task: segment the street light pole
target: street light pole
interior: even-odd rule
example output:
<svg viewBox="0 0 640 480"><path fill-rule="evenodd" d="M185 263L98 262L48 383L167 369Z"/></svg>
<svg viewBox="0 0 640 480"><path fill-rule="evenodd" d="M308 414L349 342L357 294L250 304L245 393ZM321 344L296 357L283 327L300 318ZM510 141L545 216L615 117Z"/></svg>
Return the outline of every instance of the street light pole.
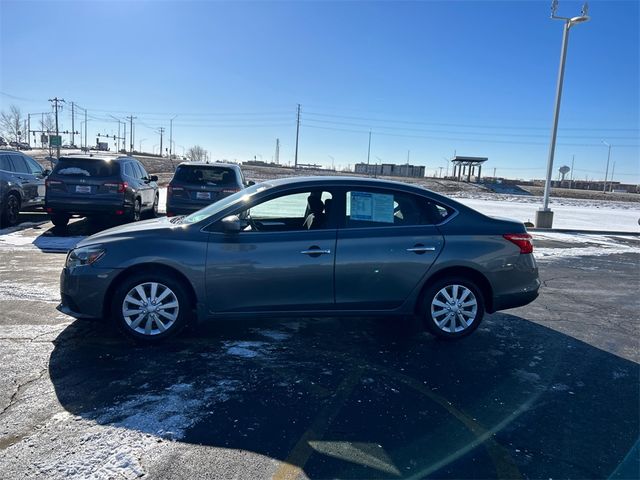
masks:
<svg viewBox="0 0 640 480"><path fill-rule="evenodd" d="M179 115L176 115L170 119L170 134L169 157L171 160L172 156L173 148L172 127L172 124L173 120Z"/></svg>
<svg viewBox="0 0 640 480"><path fill-rule="evenodd" d="M604 180L603 193L606 193L606 189L608 173L610 158L611 149L611 145L603 140L602 139L602 143L608 147L608 154L606 166L605 176Z"/></svg>
<svg viewBox="0 0 640 480"><path fill-rule="evenodd" d="M590 18L587 16L588 6L587 2L583 5L581 15L576 17L569 18L556 16L556 12L558 4L558 0L553 0L551 8L551 19L559 19L564 21L563 35L557 84L553 122L549 152L543 200L543 207L536 212L536 221L535 223L537 228L552 228L553 220L553 213L549 208L549 198L553 168L559 116L566 58L567 48L570 28L576 24L586 22Z"/></svg>

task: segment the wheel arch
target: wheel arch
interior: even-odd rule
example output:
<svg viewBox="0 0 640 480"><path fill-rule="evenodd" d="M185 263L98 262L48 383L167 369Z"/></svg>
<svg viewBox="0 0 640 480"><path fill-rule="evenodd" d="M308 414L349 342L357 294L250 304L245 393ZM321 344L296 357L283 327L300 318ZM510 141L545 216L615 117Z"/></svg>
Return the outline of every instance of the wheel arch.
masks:
<svg viewBox="0 0 640 480"><path fill-rule="evenodd" d="M458 277L467 278L476 284L481 291L485 306L485 310L489 313L493 313L493 290L489 281L481 272L473 268L466 266L451 266L438 271L432 274L425 282L418 296L414 309L414 313L419 313L425 291L435 282L447 277Z"/></svg>
<svg viewBox="0 0 640 480"><path fill-rule="evenodd" d="M130 266L118 274L111 282L105 293L103 304L103 318L109 318L111 314L111 307L114 295L119 284L126 278L132 275L146 273L157 273L164 274L175 280L177 280L183 285L191 303L191 308L195 313L197 304L197 296L194 288L192 284L184 274L177 269L164 264L148 263L143 263Z"/></svg>

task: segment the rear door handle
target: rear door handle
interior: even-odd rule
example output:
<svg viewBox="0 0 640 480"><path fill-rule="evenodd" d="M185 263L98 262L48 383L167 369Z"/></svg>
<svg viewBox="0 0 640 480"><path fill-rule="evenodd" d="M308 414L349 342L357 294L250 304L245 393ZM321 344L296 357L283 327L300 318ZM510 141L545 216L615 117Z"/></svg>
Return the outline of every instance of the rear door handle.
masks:
<svg viewBox="0 0 640 480"><path fill-rule="evenodd" d="M309 249L300 251L301 254L303 254L311 256L319 256L325 254L331 254L331 250L329 249L321 249L318 247L313 246L315 247L310 247Z"/></svg>
<svg viewBox="0 0 640 480"><path fill-rule="evenodd" d="M418 254L422 254L428 252L437 250L436 249L436 247L429 247L422 245L415 245L415 246L411 248L407 248L406 251L411 252Z"/></svg>

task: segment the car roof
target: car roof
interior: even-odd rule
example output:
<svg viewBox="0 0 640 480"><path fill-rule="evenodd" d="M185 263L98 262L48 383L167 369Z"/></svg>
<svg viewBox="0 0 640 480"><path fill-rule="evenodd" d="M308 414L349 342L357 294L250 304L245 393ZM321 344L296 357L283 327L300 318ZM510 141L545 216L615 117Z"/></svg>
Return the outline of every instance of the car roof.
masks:
<svg viewBox="0 0 640 480"><path fill-rule="evenodd" d="M240 169L240 165L228 163L218 162L206 162L190 161L185 162L181 162L178 166L189 166L210 167L214 167L235 168Z"/></svg>
<svg viewBox="0 0 640 480"><path fill-rule="evenodd" d="M111 161L118 162L128 160L136 160L132 157L126 156L119 155L121 156L100 155L86 154L69 154L60 157L59 160L71 159L74 160L96 160Z"/></svg>

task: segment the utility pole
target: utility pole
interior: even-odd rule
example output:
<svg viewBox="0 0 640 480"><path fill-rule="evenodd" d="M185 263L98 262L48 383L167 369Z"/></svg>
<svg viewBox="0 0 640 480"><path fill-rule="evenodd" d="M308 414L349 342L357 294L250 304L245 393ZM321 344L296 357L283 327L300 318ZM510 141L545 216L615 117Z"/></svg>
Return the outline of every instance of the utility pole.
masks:
<svg viewBox="0 0 640 480"><path fill-rule="evenodd" d="M169 158L172 159L173 149L173 145L172 128L172 124L173 120L179 115L176 115L170 119L170 139L169 154Z"/></svg>
<svg viewBox="0 0 640 480"><path fill-rule="evenodd" d="M279 138L276 138L275 157L275 163L278 164L279 164L279 155L280 145Z"/></svg>
<svg viewBox="0 0 640 480"><path fill-rule="evenodd" d="M131 115L128 117L124 117L129 119L130 121L130 152L133 152L134 148L134 138L133 131L134 133L133 126L133 120L137 118ZM126 135L125 133L125 137L126 139ZM125 147L126 149L126 144Z"/></svg>
<svg viewBox="0 0 640 480"><path fill-rule="evenodd" d="M410 161L410 150L408 150L407 155L407 165L409 165Z"/></svg>
<svg viewBox="0 0 640 480"><path fill-rule="evenodd" d="M30 137L31 139L30 132L30 118L31 114L28 114L27 127L27 138L29 146L30 146Z"/></svg>
<svg viewBox="0 0 640 480"><path fill-rule="evenodd" d="M296 136L295 153L294 164L294 168L297 169L298 161L298 151L299 139L300 117L300 110L301 106L299 103L297 106L297 121Z"/></svg>
<svg viewBox="0 0 640 480"><path fill-rule="evenodd" d="M494 167L493 172L493 176L495 180L496 177L496 167Z"/></svg>
<svg viewBox="0 0 640 480"><path fill-rule="evenodd" d="M439 167L438 167L440 171L439 174L439 178L442 178L442 173L443 167L441 166Z"/></svg>
<svg viewBox="0 0 640 480"><path fill-rule="evenodd" d="M71 141L71 146L75 145L75 133L74 135L75 129L74 123L75 119L75 115L74 106L75 108L74 102L71 102L71 118L72 122Z"/></svg>
<svg viewBox="0 0 640 480"><path fill-rule="evenodd" d="M159 127L160 141L160 154L161 158L163 155L162 151L163 152L162 148L163 144L163 134L165 130L165 128L163 127Z"/></svg>
<svg viewBox="0 0 640 480"><path fill-rule="evenodd" d="M56 152L57 158L60 158L60 147L59 130L58 115L59 103L65 103L65 99L59 99L56 97L48 101L52 102L55 112L55 120L56 136L56 140L58 144L56 148Z"/></svg>
<svg viewBox="0 0 640 480"><path fill-rule="evenodd" d="M372 132L370 128L368 143L368 148L367 161L367 165L371 164L370 163L370 158L371 142L371 138Z"/></svg>
<svg viewBox="0 0 640 480"><path fill-rule="evenodd" d="M611 145L603 140L602 139L602 143L608 147L608 155L607 159L605 175L604 182L603 193L606 193L606 189L608 173L610 158L611 149Z"/></svg>
<svg viewBox="0 0 640 480"><path fill-rule="evenodd" d="M575 153L572 157L571 171L570 184L570 189L574 188L573 187L573 177L574 171Z"/></svg>
<svg viewBox="0 0 640 480"><path fill-rule="evenodd" d="M609 187L609 191L611 194L613 186L613 184L612 186L614 174L615 168L615 163L616 165L615 159L612 166L612 171L610 179Z"/></svg>

